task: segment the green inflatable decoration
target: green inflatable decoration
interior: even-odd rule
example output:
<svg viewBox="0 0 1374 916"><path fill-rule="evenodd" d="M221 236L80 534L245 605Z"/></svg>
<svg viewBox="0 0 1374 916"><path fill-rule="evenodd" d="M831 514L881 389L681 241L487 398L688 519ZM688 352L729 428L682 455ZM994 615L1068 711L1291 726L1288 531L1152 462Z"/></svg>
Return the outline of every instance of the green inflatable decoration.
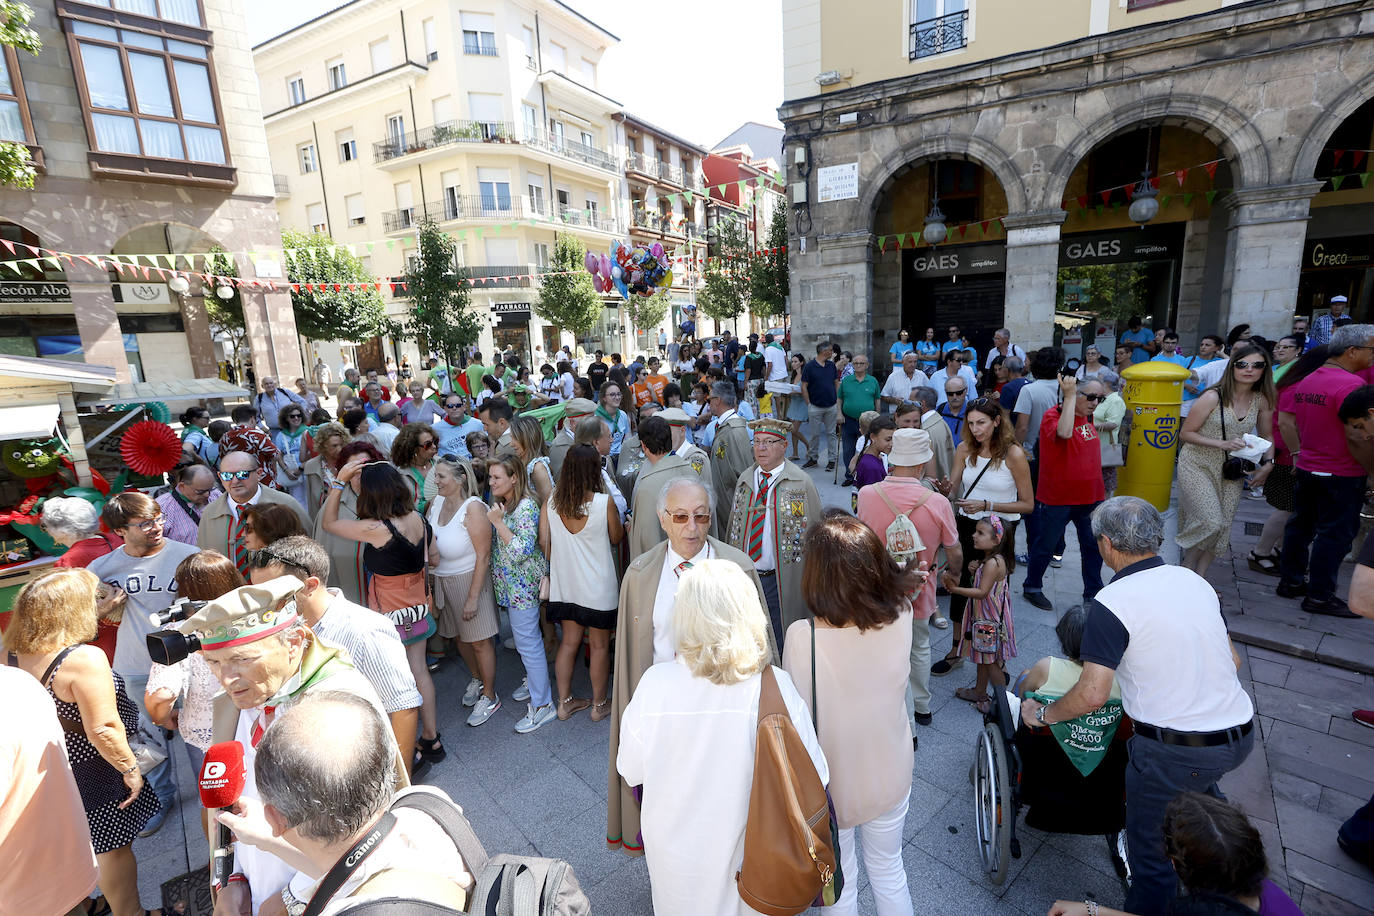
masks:
<svg viewBox="0 0 1374 916"><path fill-rule="evenodd" d="M48 439L13 439L0 443L5 469L16 476L25 479L43 478L58 473L62 467L60 459L61 443L56 437Z"/></svg>

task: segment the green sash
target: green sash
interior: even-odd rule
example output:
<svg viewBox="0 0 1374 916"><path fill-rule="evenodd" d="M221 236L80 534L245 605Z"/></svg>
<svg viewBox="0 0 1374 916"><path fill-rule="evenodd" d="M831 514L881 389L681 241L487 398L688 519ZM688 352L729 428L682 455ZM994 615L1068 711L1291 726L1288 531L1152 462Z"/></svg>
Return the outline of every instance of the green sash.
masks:
<svg viewBox="0 0 1374 916"><path fill-rule="evenodd" d="M1101 708L1078 718L1053 724L1049 727L1059 746L1081 774L1086 777L1091 774L1104 758L1123 715L1123 708L1119 699L1109 699ZM1046 704L1051 703L1059 697L1050 697L1035 693L1028 693L1027 697Z"/></svg>

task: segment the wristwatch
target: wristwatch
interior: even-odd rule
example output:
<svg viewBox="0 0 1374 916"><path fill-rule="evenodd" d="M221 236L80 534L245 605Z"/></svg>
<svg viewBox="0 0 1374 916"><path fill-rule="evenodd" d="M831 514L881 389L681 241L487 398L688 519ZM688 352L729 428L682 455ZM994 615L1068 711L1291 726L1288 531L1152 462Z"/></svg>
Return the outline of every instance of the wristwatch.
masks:
<svg viewBox="0 0 1374 916"><path fill-rule="evenodd" d="M1048 704L1039 707L1036 711L1035 716L1037 723L1048 726L1050 724L1045 721L1046 712L1048 708Z"/></svg>

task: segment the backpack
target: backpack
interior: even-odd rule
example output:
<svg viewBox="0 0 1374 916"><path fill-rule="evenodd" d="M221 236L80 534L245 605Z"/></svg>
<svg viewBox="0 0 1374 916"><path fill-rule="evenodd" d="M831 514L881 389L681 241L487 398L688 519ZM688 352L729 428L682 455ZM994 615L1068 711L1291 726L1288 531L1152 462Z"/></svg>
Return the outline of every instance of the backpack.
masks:
<svg viewBox="0 0 1374 916"><path fill-rule="evenodd" d="M434 794L411 791L396 798L390 809L417 808L434 820L450 838L473 876L474 884L467 901L466 916L590 916L591 906L569 864L562 860L531 856L502 854L489 857L466 817L456 808ZM361 901L341 908L338 912L358 916L366 914L447 914L457 916L458 911L429 902L384 898Z"/></svg>
<svg viewBox="0 0 1374 916"><path fill-rule="evenodd" d="M887 528L885 533L887 549L892 559L904 568L918 557L926 548L909 513L899 512L886 494L882 482L874 485L878 495L894 515L894 520ZM912 511L921 506L933 495L933 491L926 491L926 495L912 507Z"/></svg>
<svg viewBox="0 0 1374 916"><path fill-rule="evenodd" d="M792 723L771 666L765 666L761 678L754 766L744 841L743 861L736 877L738 894L750 908L767 916L794 916L814 905L840 865L837 838L831 831L831 802L807 750Z"/></svg>

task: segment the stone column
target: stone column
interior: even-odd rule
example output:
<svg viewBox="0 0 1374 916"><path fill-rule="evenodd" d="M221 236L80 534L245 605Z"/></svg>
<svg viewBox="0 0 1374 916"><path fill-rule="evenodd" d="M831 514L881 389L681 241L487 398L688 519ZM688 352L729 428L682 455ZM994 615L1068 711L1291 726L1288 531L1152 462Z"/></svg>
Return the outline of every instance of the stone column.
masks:
<svg viewBox="0 0 1374 916"><path fill-rule="evenodd" d="M1009 215L1003 218L1007 233L1006 286L1004 305L1004 322L1011 334L1012 340L1029 352L1033 349L1053 343L1053 322L1057 293L1057 278L1061 225L1067 215L1065 211L1057 209Z"/></svg>
<svg viewBox="0 0 1374 916"><path fill-rule="evenodd" d="M1310 203L1323 184L1317 180L1291 184L1239 189L1226 196L1220 203L1229 213L1219 325L1215 331L1222 334L1239 323L1250 323L1252 332L1272 340L1289 331L1296 302Z"/></svg>
<svg viewBox="0 0 1374 916"><path fill-rule="evenodd" d="M65 267L72 295L72 305L86 363L114 367L119 383L132 381L108 274L73 262Z"/></svg>
<svg viewBox="0 0 1374 916"><path fill-rule="evenodd" d="M212 332L210 328L203 296L194 296L189 293L180 294L170 293L178 302L184 328L193 371L196 378L212 378L218 376L218 363L216 358Z"/></svg>
<svg viewBox="0 0 1374 916"><path fill-rule="evenodd" d="M813 354L817 341L837 339L845 349L868 353L872 351L872 259L874 252L873 234L866 230L812 237L814 248L792 256L791 279L792 350L808 355Z"/></svg>
<svg viewBox="0 0 1374 916"><path fill-rule="evenodd" d="M264 290L245 286L239 291L243 304L248 343L259 383L264 376L272 376L287 388L293 387L294 379L304 374L289 292Z"/></svg>

